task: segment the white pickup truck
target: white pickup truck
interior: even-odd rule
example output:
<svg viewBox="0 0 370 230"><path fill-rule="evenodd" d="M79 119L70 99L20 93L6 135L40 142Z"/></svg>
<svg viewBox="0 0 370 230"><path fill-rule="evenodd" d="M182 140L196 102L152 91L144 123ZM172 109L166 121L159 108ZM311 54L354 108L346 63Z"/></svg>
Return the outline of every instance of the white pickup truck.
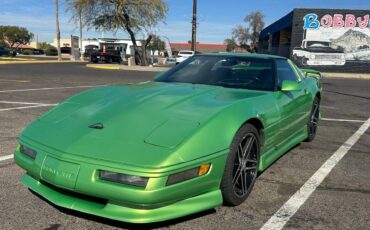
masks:
<svg viewBox="0 0 370 230"><path fill-rule="evenodd" d="M190 57L194 55L195 53L195 51L187 50L180 50L177 56L176 60L176 64L178 64Z"/></svg>
<svg viewBox="0 0 370 230"><path fill-rule="evenodd" d="M341 66L345 65L346 61L344 52L340 50L335 49L329 46L332 44L328 41L318 41L308 40L304 39L302 43L301 47L294 48L292 53L294 61L304 66L336 65Z"/></svg>

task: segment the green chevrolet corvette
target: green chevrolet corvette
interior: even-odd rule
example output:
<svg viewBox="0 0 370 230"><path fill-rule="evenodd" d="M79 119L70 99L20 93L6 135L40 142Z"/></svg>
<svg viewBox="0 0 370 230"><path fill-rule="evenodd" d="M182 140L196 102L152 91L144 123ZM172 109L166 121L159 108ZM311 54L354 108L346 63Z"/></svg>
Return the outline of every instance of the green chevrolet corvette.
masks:
<svg viewBox="0 0 370 230"><path fill-rule="evenodd" d="M20 180L31 190L58 206L112 219L135 223L145 223L163 221L210 209L224 204L235 206L245 201L252 189L258 175L283 154L302 141L312 141L315 136L320 115L319 110L321 95L321 74L313 70L301 70L288 59L282 57L256 54L240 54L221 53L195 55L166 72L156 76L155 80L134 84L100 87L83 92L66 100L36 120L23 131L14 157L17 164L27 171Z"/></svg>

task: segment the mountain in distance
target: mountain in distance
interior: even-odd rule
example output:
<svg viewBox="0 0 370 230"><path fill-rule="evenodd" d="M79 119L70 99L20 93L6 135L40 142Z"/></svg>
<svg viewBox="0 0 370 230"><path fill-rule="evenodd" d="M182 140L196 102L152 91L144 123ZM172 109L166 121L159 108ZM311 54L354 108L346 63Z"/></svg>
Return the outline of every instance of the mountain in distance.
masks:
<svg viewBox="0 0 370 230"><path fill-rule="evenodd" d="M332 47L341 47L343 48L345 52L352 52L356 50L360 47L366 45L370 46L370 36L360 31L359 31L351 29L347 31L342 35L336 39L332 39Z"/></svg>

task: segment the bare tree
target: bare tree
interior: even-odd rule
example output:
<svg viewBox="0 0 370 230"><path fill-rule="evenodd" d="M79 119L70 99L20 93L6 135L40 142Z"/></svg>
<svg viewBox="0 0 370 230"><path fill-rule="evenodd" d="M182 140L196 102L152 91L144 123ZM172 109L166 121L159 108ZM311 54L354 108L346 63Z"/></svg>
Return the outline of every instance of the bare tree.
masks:
<svg viewBox="0 0 370 230"><path fill-rule="evenodd" d="M239 46L251 52L255 52L259 41L259 35L262 30L263 29L265 24L264 21L264 16L261 11L254 11L247 15L244 19L244 20L247 24L246 26L240 25L239 25L232 29L232 35L233 39L237 42Z"/></svg>
<svg viewBox="0 0 370 230"><path fill-rule="evenodd" d="M250 28L252 44L257 45L259 40L259 35L260 33L263 29L265 24L264 21L264 16L261 11L255 11L251 13L244 18L244 21L249 24L248 27Z"/></svg>
<svg viewBox="0 0 370 230"><path fill-rule="evenodd" d="M58 61L61 61L62 60L61 56L60 43L60 36L59 19L59 7L58 0L56 0L56 29L57 45L58 57Z"/></svg>
<svg viewBox="0 0 370 230"><path fill-rule="evenodd" d="M250 35L249 28L245 27L241 25L239 25L232 29L232 36L234 40L238 42L239 46L240 46L245 49L246 49L248 45L250 42Z"/></svg>

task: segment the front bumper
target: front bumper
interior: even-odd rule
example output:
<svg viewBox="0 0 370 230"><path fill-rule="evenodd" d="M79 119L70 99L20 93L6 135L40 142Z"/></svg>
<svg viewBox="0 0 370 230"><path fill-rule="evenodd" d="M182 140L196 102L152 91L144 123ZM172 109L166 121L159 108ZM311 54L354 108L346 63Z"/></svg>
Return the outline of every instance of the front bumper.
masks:
<svg viewBox="0 0 370 230"><path fill-rule="evenodd" d="M27 174L24 174L21 179L22 183L38 194L57 206L70 209L115 220L133 223L146 223L157 222L176 218L216 207L222 205L222 198L220 190L216 190L193 197L165 206L153 209L138 209L122 206L108 202L109 203L103 204L87 200L64 194L53 189L36 180Z"/></svg>
<svg viewBox="0 0 370 230"><path fill-rule="evenodd" d="M317 66L334 65L341 66L345 65L345 60L336 59L330 60L320 60L314 59L310 59L307 61L307 65L312 66Z"/></svg>
<svg viewBox="0 0 370 230"><path fill-rule="evenodd" d="M33 191L58 206L121 221L136 223L146 223L162 221L179 217L216 207L222 205L222 197L219 188L228 151L220 152L195 161L190 164L179 165L167 171L163 170L151 172L141 168L134 171L128 171L124 169L114 167L108 163L104 165L91 159L84 159L78 160L67 154L57 153L50 149L46 149L37 144L22 143L37 150L37 157L33 159L19 151L19 147L15 152L15 162L27 171L20 181ZM150 177L146 189L102 180L98 178L98 170L108 170L131 175ZM168 176L202 164L203 163L211 163L211 169L208 174L173 185L166 186ZM66 170L65 163L61 169L56 165L51 170L50 166L45 167L45 163L49 157L68 163L67 165L79 165L73 168L76 175L70 175ZM53 176L54 173L62 176Z"/></svg>

